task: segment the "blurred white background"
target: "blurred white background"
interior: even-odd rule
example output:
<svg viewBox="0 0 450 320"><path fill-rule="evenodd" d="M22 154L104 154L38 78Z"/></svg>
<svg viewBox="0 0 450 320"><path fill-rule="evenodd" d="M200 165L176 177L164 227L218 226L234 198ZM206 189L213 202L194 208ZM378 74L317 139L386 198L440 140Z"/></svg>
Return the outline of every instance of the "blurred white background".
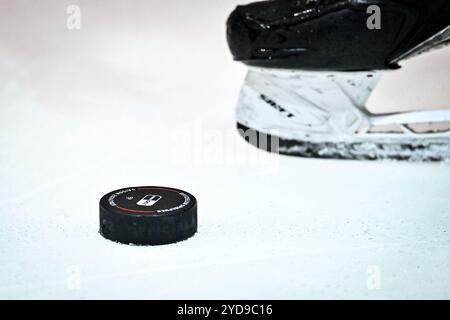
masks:
<svg viewBox="0 0 450 320"><path fill-rule="evenodd" d="M234 131L234 107L246 70L244 66L233 62L226 43L225 20L238 1L161 1L44 0L40 1L0 0L0 298L395 298L450 298L450 166L443 164L416 164L397 162L362 162L301 159L264 154L246 145ZM198 197L200 226L199 234L191 240L175 245L153 248L129 247L104 240L98 233L98 201L103 194L115 189L135 185L162 185L185 189ZM446 48L406 62L403 70L387 73L370 103L370 109L377 112L419 107L434 108L449 107L450 50ZM81 29L69 30L66 26L68 5L78 5L81 10Z"/></svg>

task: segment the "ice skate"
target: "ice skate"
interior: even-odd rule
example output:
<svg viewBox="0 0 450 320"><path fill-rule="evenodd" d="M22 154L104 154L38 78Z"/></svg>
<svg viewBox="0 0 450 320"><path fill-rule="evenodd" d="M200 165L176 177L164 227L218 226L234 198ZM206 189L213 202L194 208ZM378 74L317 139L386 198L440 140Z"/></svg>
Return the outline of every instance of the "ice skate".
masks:
<svg viewBox="0 0 450 320"><path fill-rule="evenodd" d="M420 161L450 161L450 109L428 110L383 114L371 114L365 105L384 72L393 72L400 67L399 63L408 58L442 46L450 42L450 0L444 0L345 0L281 0L258 2L236 8L228 20L228 42L234 58L248 65L249 71L241 91L236 113L239 132L251 143L261 148L257 140L248 139L250 130L279 140L274 151L270 143L264 143L265 149L283 154L310 157L353 159L394 159ZM380 9L380 28L368 28L369 8L374 5Z"/></svg>

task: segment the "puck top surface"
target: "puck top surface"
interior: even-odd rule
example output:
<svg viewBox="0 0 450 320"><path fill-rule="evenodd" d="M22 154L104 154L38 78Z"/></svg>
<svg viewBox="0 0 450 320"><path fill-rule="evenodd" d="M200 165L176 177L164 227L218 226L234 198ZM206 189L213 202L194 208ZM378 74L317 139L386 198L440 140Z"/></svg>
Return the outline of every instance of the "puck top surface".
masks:
<svg viewBox="0 0 450 320"><path fill-rule="evenodd" d="M186 210L194 204L195 200L193 196L184 191L176 189L163 187L134 187L116 190L108 194L103 197L100 204L104 209L113 211L120 214L143 215L149 215L174 214Z"/></svg>

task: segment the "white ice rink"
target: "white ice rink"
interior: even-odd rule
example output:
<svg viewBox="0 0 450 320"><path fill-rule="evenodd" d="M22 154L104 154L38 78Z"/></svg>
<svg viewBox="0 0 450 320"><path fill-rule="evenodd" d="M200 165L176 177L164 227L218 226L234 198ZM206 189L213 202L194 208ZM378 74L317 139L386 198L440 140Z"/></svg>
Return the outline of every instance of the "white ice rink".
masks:
<svg viewBox="0 0 450 320"><path fill-rule="evenodd" d="M59 298L90 299L113 298L195 299L398 298L450 298L450 165L394 162L364 162L304 159L265 154L249 146L235 133L233 109L247 68L232 61L225 40L225 19L238 1L162 1L91 0L53 1L0 0L0 299ZM178 244L159 247L140 247L121 245L103 239L98 232L98 201L103 194L118 188L138 185L161 185L184 189L194 194L199 201L199 232L194 238ZM444 107L450 103L450 50L444 49L405 63L409 68L388 75L371 101L373 108L410 105ZM82 19L80 30L68 30L66 9L69 4L79 4Z"/></svg>

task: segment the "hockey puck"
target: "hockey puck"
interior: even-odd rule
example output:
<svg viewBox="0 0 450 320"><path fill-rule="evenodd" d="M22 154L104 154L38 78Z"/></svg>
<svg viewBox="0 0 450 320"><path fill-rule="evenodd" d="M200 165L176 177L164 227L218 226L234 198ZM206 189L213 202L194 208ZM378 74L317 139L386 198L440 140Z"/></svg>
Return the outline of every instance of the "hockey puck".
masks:
<svg viewBox="0 0 450 320"><path fill-rule="evenodd" d="M178 242L192 237L197 231L197 202L194 196L184 191L171 188L154 187L134 187L117 190L109 193L102 197L100 201L100 233L104 238L125 244L148 245L160 245Z"/></svg>

